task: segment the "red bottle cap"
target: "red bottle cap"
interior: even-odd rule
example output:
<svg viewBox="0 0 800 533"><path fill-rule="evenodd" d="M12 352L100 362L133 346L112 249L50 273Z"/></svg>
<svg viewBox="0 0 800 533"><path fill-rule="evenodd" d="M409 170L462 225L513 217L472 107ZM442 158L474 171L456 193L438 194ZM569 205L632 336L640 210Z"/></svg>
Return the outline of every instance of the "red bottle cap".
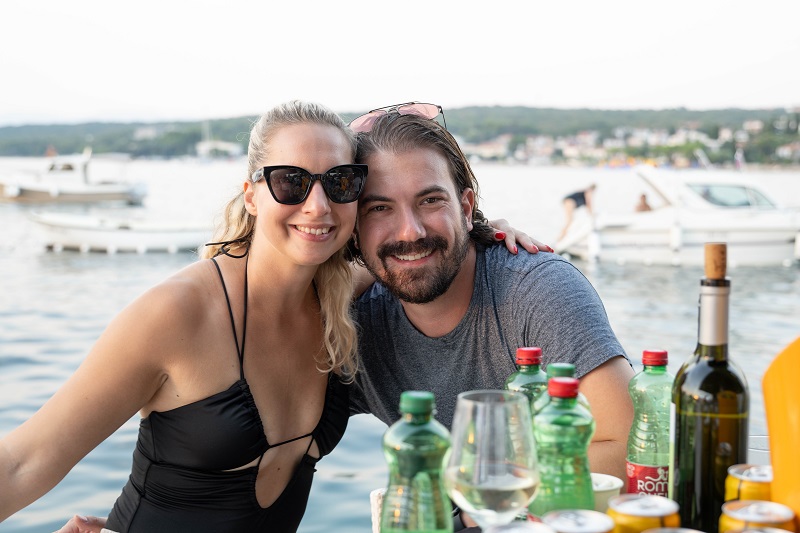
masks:
<svg viewBox="0 0 800 533"><path fill-rule="evenodd" d="M668 361L668 352L665 350L644 350L643 352L642 361L643 365L650 366L662 366L667 365Z"/></svg>
<svg viewBox="0 0 800 533"><path fill-rule="evenodd" d="M551 397L566 398L573 398L577 397L579 388L579 380L575 378L559 377L552 377L548 383L548 393Z"/></svg>
<svg viewBox="0 0 800 533"><path fill-rule="evenodd" d="M538 347L518 347L516 353L516 364L521 365L539 365L542 361L542 350Z"/></svg>

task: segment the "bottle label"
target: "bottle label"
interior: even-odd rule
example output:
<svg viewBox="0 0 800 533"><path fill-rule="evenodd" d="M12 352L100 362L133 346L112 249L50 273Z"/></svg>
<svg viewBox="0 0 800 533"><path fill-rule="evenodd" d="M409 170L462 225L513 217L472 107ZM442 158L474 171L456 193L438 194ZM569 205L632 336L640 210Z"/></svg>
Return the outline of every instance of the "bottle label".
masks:
<svg viewBox="0 0 800 533"><path fill-rule="evenodd" d="M668 491L668 472L669 470L667 465L658 466L642 465L628 461L626 467L628 482L627 492L635 494L643 494L667 497Z"/></svg>

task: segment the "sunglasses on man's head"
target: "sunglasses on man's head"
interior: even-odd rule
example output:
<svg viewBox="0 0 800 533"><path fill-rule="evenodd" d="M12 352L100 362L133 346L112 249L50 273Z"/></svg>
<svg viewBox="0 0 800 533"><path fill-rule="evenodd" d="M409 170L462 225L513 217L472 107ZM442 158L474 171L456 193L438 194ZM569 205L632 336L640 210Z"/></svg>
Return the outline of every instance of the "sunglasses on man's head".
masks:
<svg viewBox="0 0 800 533"><path fill-rule="evenodd" d="M401 115L417 115L432 120L441 114L443 125L446 130L446 123L443 110L441 106L433 104L416 102L407 102L409 103L398 104L387 106L373 110L356 118L350 122L349 126L355 133L371 131L376 120L383 115L393 112L396 112Z"/></svg>
<svg viewBox="0 0 800 533"><path fill-rule="evenodd" d="M325 192L330 200L335 203L349 203L357 200L363 188L369 168L364 164L349 164L336 166L321 174L313 174L300 167L287 165L267 166L255 172L251 177L253 184L265 177L269 189L276 202L286 205L295 205L305 201L315 180L320 181Z"/></svg>

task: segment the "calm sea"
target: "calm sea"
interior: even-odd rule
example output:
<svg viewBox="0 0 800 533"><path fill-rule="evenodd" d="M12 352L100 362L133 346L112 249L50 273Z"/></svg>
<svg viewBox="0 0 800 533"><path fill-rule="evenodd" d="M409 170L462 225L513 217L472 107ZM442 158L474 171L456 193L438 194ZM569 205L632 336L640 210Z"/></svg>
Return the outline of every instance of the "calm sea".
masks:
<svg viewBox="0 0 800 533"><path fill-rule="evenodd" d="M28 214L33 208L0 203L0 294L0 436L7 433L33 414L73 372L111 318L146 289L196 259L192 254L160 255L52 253L44 250ZM644 348L664 348L670 352L670 366L673 373L693 350L696 340L699 268L649 267L630 265L576 263L601 293L612 325L628 353L637 363ZM629 170L480 165L475 168L482 185L481 207L490 218L502 217L552 245L562 222L561 197L594 181L599 184L598 198L608 205L631 208L642 188ZM752 398L751 434L766 432L760 379L773 356L800 334L800 269L796 267L732 268L731 331L732 357L746 370ZM342 444L320 463L307 513L300 531L370 531L368 492L386 483L387 477L379 442L385 427L370 416L353 417ZM53 532L75 513L106 515L128 476L138 423L133 418L77 465L56 489L0 525L0 532ZM91 169L95 179L117 175L148 182L150 194L143 209L149 216L212 219L246 173L244 162L147 161L124 163L97 159ZM748 171L775 197L800 206L800 172ZM43 160L0 158L0 173L16 168L42 168Z"/></svg>

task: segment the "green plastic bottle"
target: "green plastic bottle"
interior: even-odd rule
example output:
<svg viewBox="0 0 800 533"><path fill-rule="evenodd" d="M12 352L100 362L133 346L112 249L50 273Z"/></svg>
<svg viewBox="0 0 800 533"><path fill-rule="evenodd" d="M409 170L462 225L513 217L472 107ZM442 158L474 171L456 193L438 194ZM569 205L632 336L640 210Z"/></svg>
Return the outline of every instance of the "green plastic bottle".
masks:
<svg viewBox="0 0 800 533"><path fill-rule="evenodd" d="M383 438L383 448L390 472L389 484L382 503L381 533L408 532L431 533L448 533L453 531L452 508L443 483L443 458L450 446L450 435L448 430L432 417L435 406L433 393L424 391L406 391L401 394L400 405L401 418L386 431Z"/></svg>
<svg viewBox="0 0 800 533"><path fill-rule="evenodd" d="M667 497L669 484L668 477L670 458L670 411L671 395L674 377L667 371L668 353L664 350L644 350L642 358L643 370L635 375L629 382L628 388L634 408L634 418L627 441L627 462L626 469L628 493L653 495Z"/></svg>
<svg viewBox="0 0 800 533"><path fill-rule="evenodd" d="M547 364L546 371L547 379L554 377L564 377L575 378L576 374L575 365L571 363L557 362ZM532 413L534 415L551 400L546 388L544 392L532 405ZM578 394L578 403L590 410L590 406L588 400L580 391Z"/></svg>
<svg viewBox="0 0 800 533"><path fill-rule="evenodd" d="M536 443L541 484L537 495L529 507L531 514L540 517L549 511L562 510L594 509L594 496L588 458L588 448L595 429L595 423L590 411L577 402L579 381L574 378L553 377L549 380L548 389L550 400L534 417L533 431Z"/></svg>
<svg viewBox="0 0 800 533"><path fill-rule="evenodd" d="M519 347L516 352L516 361L517 371L513 372L507 379L505 383L505 390L520 392L526 395L531 403L531 408L533 408L534 403L542 394L546 393L547 385L547 374L541 370L542 352L541 348L537 347Z"/></svg>

